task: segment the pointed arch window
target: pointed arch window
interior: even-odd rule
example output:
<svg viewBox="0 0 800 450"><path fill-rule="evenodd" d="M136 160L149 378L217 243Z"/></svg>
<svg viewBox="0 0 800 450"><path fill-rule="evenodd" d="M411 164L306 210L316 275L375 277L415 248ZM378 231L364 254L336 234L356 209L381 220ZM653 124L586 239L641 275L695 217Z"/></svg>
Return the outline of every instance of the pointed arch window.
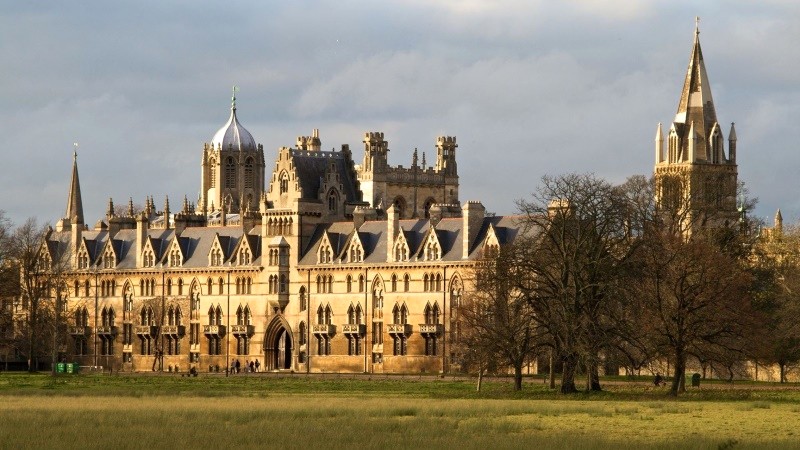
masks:
<svg viewBox="0 0 800 450"><path fill-rule="evenodd" d="M332 263L332 250L330 245L325 245L321 246L318 252L318 263L323 264Z"/></svg>
<svg viewBox="0 0 800 450"><path fill-rule="evenodd" d="M409 292L410 286L410 278L409 274L405 274L404 277L403 282L404 288L404 292Z"/></svg>
<svg viewBox="0 0 800 450"><path fill-rule="evenodd" d="M244 176L245 188L252 189L254 184L254 162L252 157L248 157L245 162L244 171Z"/></svg>
<svg viewBox="0 0 800 450"><path fill-rule="evenodd" d="M228 157L225 164L225 188L230 189L235 188L236 164L234 158Z"/></svg>
<svg viewBox="0 0 800 450"><path fill-rule="evenodd" d="M142 262L144 267L153 267L154 265L155 260L153 251L150 249L148 249L144 251L142 258Z"/></svg>
<svg viewBox="0 0 800 450"><path fill-rule="evenodd" d="M307 309L308 305L307 306L306 290L305 286L301 286L299 292L300 311L304 311Z"/></svg>
<svg viewBox="0 0 800 450"><path fill-rule="evenodd" d="M211 158L209 161L210 174L209 175L209 184L211 188L217 187L216 186L217 182L216 169L216 163L215 159Z"/></svg>
<svg viewBox="0 0 800 450"><path fill-rule="evenodd" d="M330 189L327 196L328 204L328 209L329 213L334 214L338 213L339 199L339 195L335 189Z"/></svg>
<svg viewBox="0 0 800 450"><path fill-rule="evenodd" d="M284 194L288 192L289 178L288 174L285 171L281 173L279 183L279 192L280 194Z"/></svg>
<svg viewBox="0 0 800 450"><path fill-rule="evenodd" d="M424 310L425 324L430 325L439 324L439 319L440 313L439 309L438 302L435 302L432 307L429 302L426 306Z"/></svg>
<svg viewBox="0 0 800 450"><path fill-rule="evenodd" d="M77 259L78 269L88 269L89 264L89 260L88 255L85 250L81 250L81 251L78 255Z"/></svg>

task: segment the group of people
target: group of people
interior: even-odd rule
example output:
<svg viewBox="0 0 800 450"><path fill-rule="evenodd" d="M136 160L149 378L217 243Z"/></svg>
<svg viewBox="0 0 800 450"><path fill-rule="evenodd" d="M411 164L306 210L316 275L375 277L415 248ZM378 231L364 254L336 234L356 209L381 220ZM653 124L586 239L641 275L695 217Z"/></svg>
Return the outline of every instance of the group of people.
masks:
<svg viewBox="0 0 800 450"><path fill-rule="evenodd" d="M257 359L253 361L245 361L243 369L241 362L237 358L231 362L230 373L239 373L243 370L246 372L251 373L259 372L261 365L259 360Z"/></svg>

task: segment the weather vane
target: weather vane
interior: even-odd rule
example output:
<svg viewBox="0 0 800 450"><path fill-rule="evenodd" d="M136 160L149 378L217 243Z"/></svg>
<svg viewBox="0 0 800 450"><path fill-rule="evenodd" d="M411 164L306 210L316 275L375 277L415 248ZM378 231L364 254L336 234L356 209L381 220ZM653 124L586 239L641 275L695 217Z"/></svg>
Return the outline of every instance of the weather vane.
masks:
<svg viewBox="0 0 800 450"><path fill-rule="evenodd" d="M697 16L695 17L696 29L696 34L699 34L699 23L700 19L699 16Z"/></svg>
<svg viewBox="0 0 800 450"><path fill-rule="evenodd" d="M239 87L235 85L233 85L232 90L232 107L235 108L236 106L236 97L235 95L238 90L239 92Z"/></svg>
<svg viewBox="0 0 800 450"><path fill-rule="evenodd" d="M74 142L73 145L74 149L73 150L73 155L75 159L77 156L77 149L79 145L77 142Z"/></svg>

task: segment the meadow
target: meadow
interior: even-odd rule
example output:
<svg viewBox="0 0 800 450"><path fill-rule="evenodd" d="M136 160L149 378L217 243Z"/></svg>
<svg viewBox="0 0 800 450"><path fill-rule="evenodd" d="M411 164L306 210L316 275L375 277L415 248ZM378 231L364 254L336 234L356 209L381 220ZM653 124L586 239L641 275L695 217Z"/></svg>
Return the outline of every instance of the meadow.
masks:
<svg viewBox="0 0 800 450"><path fill-rule="evenodd" d="M800 390L761 385L714 385L692 390L678 400L668 397L665 390L638 383L610 383L602 393L561 396L535 381L526 383L523 392L514 393L508 380L487 381L479 394L471 380L401 378L375 379L336 377L213 376L193 378L170 376L61 376L1 374L0 385L0 448L208 448L217 447L320 448L448 448L471 449L538 447L543 448L800 448Z"/></svg>

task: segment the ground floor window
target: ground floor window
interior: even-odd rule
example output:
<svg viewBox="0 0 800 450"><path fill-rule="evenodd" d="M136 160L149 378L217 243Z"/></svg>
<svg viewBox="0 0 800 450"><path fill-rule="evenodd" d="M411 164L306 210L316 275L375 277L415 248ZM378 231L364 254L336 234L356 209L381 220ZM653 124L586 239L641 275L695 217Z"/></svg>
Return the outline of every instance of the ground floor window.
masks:
<svg viewBox="0 0 800 450"><path fill-rule="evenodd" d="M317 335L318 343L318 355L322 355L325 356L330 355L331 348L330 345L330 337L326 335Z"/></svg>
<svg viewBox="0 0 800 450"><path fill-rule="evenodd" d="M301 351L298 355L298 362L301 363L305 363L306 361L306 353Z"/></svg>
<svg viewBox="0 0 800 450"><path fill-rule="evenodd" d="M222 350L221 339L219 336L208 336L209 345L209 349L208 354L213 356L222 354Z"/></svg>
<svg viewBox="0 0 800 450"><path fill-rule="evenodd" d="M150 336L140 336L140 355L153 355L153 344Z"/></svg>
<svg viewBox="0 0 800 450"><path fill-rule="evenodd" d="M130 323L124 323L123 326L123 344L126 345L131 345L132 343L133 329L133 325Z"/></svg>
<svg viewBox="0 0 800 450"><path fill-rule="evenodd" d="M110 336L101 336L101 355L105 356L114 355L114 335Z"/></svg>
<svg viewBox="0 0 800 450"><path fill-rule="evenodd" d="M425 356L437 356L438 343L437 342L437 336L433 335L429 336L425 336Z"/></svg>
<svg viewBox="0 0 800 450"><path fill-rule="evenodd" d="M195 362L199 362L199 353L195 352L191 352L189 355L190 362L197 363Z"/></svg>
<svg viewBox="0 0 800 450"><path fill-rule="evenodd" d="M394 342L394 356L405 356L407 351L407 337L403 335L393 336Z"/></svg>
<svg viewBox="0 0 800 450"><path fill-rule="evenodd" d="M250 338L246 336L237 336L237 355L249 355Z"/></svg>
<svg viewBox="0 0 800 450"><path fill-rule="evenodd" d="M74 342L74 354L77 356L88 355L88 342L84 336L76 336Z"/></svg>
<svg viewBox="0 0 800 450"><path fill-rule="evenodd" d="M380 364L383 363L383 354L381 353L373 353L372 358L372 362L376 364Z"/></svg>
<svg viewBox="0 0 800 450"><path fill-rule="evenodd" d="M358 335L348 335L349 345L348 354L351 356L357 355L361 355L362 351L362 337Z"/></svg>
<svg viewBox="0 0 800 450"><path fill-rule="evenodd" d="M167 355L180 355L180 338L176 336L167 336Z"/></svg>
<svg viewBox="0 0 800 450"><path fill-rule="evenodd" d="M132 361L132 353L130 352L124 352L123 355L123 362L126 363L131 363Z"/></svg>

